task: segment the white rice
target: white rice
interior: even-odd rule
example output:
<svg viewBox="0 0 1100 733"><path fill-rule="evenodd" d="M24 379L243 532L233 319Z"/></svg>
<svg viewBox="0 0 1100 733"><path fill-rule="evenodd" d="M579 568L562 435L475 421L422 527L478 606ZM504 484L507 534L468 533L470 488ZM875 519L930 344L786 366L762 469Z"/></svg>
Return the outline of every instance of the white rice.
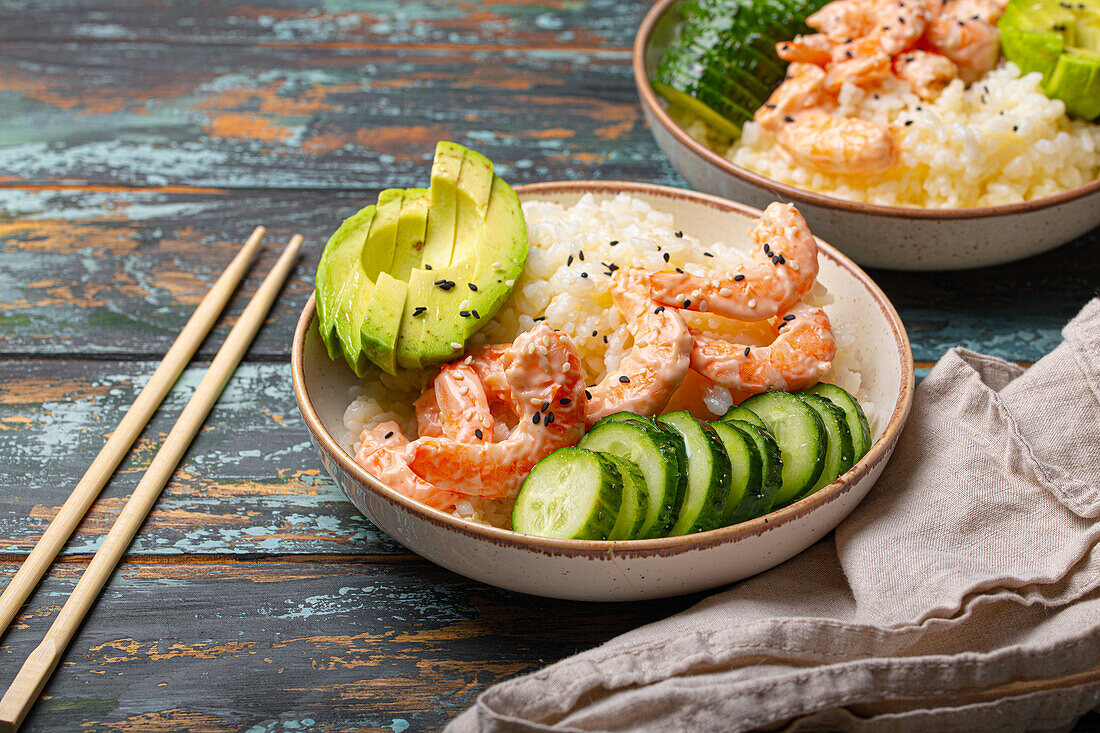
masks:
<svg viewBox="0 0 1100 733"><path fill-rule="evenodd" d="M598 383L633 345L624 320L611 301L609 265L638 266L653 270L680 268L691 273L724 273L734 268L747 254L734 245L720 242L705 246L678 226L671 214L655 210L646 202L623 194L601 202L588 194L570 208L554 203L534 201L523 204L530 248L526 264L509 300L489 323L470 340L470 346L512 342L521 333L533 327L538 319L569 335L577 348L588 384ZM403 370L397 378L372 370L344 414L345 447L354 454L359 450L358 435L382 422L394 419L410 439L416 437L413 403L435 370ZM832 372L824 378L859 396L860 377L849 330L841 323L833 323L839 351ZM510 528L510 503L473 499L458 506L456 515ZM703 399L709 411L718 417L732 404L728 390L714 388ZM724 319L710 314L687 314L694 327L719 331ZM833 302L819 282L806 300L820 307Z"/></svg>
<svg viewBox="0 0 1100 733"><path fill-rule="evenodd" d="M831 174L795 165L776 144L774 136L752 121L745 125L741 139L733 144L710 130L703 121L678 112L676 117L690 134L736 164L777 181L807 190L850 200L882 205L937 208L959 208L1008 204L1035 199L1074 189L1100 177L1100 126L1067 117L1063 101L1049 99L1042 91L1038 72L1022 76L1011 62L1003 64L966 89L960 80L953 81L934 102L922 100L896 79L871 92L846 83L840 94L838 114L877 122L893 128L900 145L900 162L886 174L872 178Z"/></svg>

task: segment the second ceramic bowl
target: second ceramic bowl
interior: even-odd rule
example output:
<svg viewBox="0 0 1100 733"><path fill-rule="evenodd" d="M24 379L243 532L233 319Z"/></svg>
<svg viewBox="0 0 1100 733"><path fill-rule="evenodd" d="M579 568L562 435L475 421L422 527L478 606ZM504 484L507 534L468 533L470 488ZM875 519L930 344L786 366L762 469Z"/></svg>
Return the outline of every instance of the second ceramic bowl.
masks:
<svg viewBox="0 0 1100 733"><path fill-rule="evenodd" d="M444 567L486 583L531 594L578 600L613 601L671 596L717 587L766 570L801 552L833 529L866 495L886 465L909 412L914 382L912 356L904 327L885 295L855 264L828 245L821 245L819 278L835 301L825 308L835 325L845 324L862 374L861 400L874 409L874 443L868 454L836 481L803 500L742 524L691 535L625 542L560 540L529 536L464 520L409 499L368 474L334 436L341 435L343 414L356 391L357 379L344 363L330 360L319 336L313 299L307 303L297 326L292 347L292 374L296 400L325 467L360 511L405 547ZM547 200L569 205L588 193L601 199L625 192L675 216L678 225L703 242L741 240L748 248L747 231L760 212L716 197L654 185L604 182L523 185L517 189L522 200Z"/></svg>
<svg viewBox="0 0 1100 733"><path fill-rule="evenodd" d="M1100 179L1058 195L1018 204L964 209L927 209L884 206L852 202L798 189L766 178L730 162L688 135L670 116L648 82L663 51L675 34L680 19L676 8L682 0L658 0L647 14L636 36L633 53L634 76L645 118L657 143L676 169L694 188L762 208L774 200L794 202L815 233L864 266L906 270L966 269L1004 263L1041 253L1076 238L1100 225Z"/></svg>

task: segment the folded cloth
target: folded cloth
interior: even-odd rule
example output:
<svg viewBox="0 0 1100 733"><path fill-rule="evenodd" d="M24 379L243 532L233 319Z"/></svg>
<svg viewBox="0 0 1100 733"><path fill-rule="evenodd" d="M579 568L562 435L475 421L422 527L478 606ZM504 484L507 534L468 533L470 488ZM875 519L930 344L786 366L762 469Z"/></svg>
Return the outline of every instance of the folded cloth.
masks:
<svg viewBox="0 0 1100 733"><path fill-rule="evenodd" d="M1063 330L1064 342L1025 372L1013 363L961 349L949 350L918 388L908 422L889 465L867 498L828 538L779 567L738 584L676 616L643 627L539 671L494 685L448 727L448 731L735 731L786 726L789 730L1063 730L1100 702L1100 328L1100 300L1094 300Z"/></svg>

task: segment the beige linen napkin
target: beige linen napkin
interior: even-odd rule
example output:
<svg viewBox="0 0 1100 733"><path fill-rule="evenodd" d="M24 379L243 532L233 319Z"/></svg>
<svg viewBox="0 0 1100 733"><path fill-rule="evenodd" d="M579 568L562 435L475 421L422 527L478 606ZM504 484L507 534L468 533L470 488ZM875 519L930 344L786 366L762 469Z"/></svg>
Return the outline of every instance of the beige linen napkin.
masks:
<svg viewBox="0 0 1100 733"><path fill-rule="evenodd" d="M1027 371L1002 360L959 349L949 350L918 388L911 415L890 464L867 498L833 535L779 567L741 583L673 617L643 627L542 670L492 686L447 729L451 731L729 731L784 726L794 730L1036 730L1064 728L1100 702L1100 334L1100 301L1094 299L1063 331L1065 342Z"/></svg>

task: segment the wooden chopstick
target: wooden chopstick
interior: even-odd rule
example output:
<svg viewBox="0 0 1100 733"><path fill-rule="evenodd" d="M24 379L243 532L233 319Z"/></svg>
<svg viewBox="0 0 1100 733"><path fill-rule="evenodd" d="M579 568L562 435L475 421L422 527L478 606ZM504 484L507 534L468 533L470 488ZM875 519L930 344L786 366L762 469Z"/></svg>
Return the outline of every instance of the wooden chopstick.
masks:
<svg viewBox="0 0 1100 733"><path fill-rule="evenodd" d="M42 642L29 656L0 702L0 728L13 731L18 729L61 658L66 647L137 532L229 379L232 375L265 318L296 257L302 241L301 235L294 235L231 331L187 404L72 593L58 614Z"/></svg>
<svg viewBox="0 0 1100 733"><path fill-rule="evenodd" d="M0 596L0 636L4 632L80 522L102 489L207 335L242 278L265 232L262 226L256 228L198 306L163 359L33 549Z"/></svg>

